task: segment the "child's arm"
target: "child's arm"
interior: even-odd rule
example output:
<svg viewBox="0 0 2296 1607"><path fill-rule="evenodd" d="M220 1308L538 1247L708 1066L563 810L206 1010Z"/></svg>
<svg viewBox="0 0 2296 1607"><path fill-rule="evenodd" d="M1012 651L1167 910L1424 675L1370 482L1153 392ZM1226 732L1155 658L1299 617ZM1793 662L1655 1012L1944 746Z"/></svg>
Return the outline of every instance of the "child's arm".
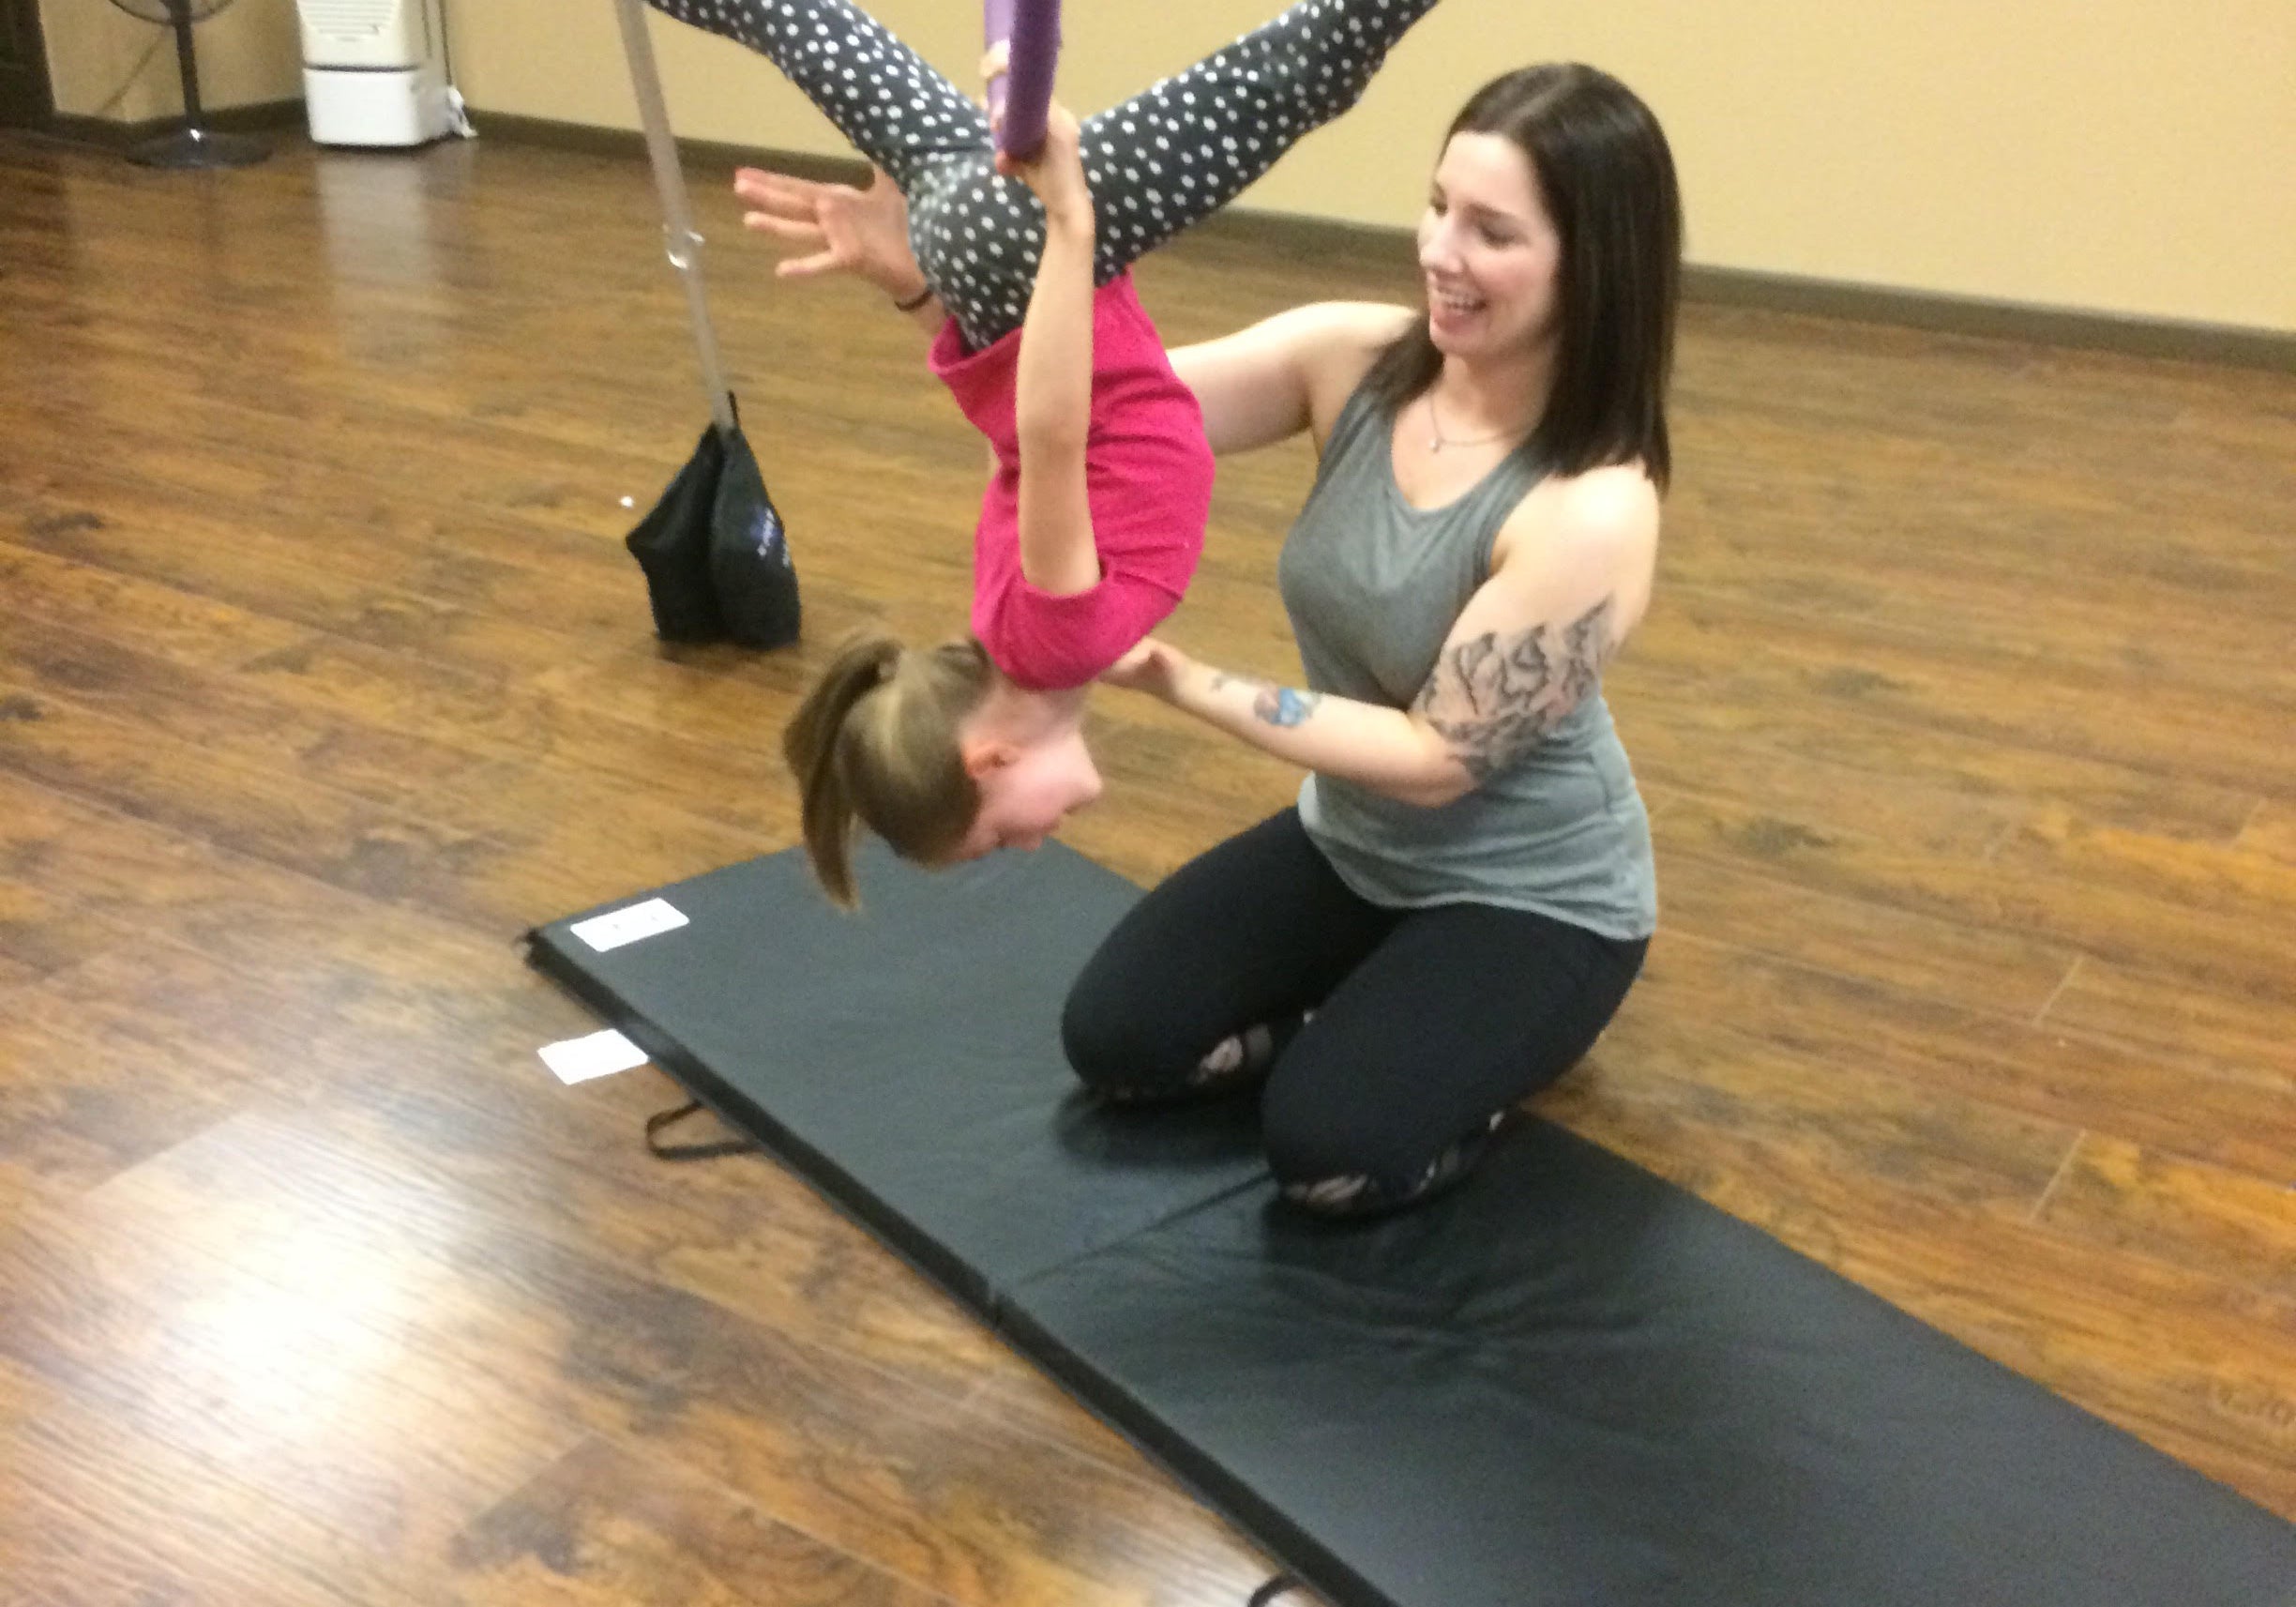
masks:
<svg viewBox="0 0 2296 1607"><path fill-rule="evenodd" d="M1016 416L1020 462L1019 498L1020 551L1022 571L1031 585L1052 595L1072 595L1091 589L1102 578L1086 491L1086 448L1092 400L1095 225L1091 195L1081 164L1077 121L1057 103L1050 110L1045 144L1028 162L1000 155L999 170L1022 177L1045 206L1047 234L1020 340L1016 379Z"/></svg>

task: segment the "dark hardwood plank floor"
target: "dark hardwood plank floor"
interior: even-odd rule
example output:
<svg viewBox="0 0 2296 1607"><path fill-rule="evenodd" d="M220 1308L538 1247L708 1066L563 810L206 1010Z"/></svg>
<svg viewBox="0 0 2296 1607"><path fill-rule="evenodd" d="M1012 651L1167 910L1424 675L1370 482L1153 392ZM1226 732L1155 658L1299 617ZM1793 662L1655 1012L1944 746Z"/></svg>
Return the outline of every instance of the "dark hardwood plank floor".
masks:
<svg viewBox="0 0 2296 1607"><path fill-rule="evenodd" d="M842 629L876 621L922 637L960 624L980 447L923 371L914 332L858 289L778 284L713 172L699 173L723 344L801 564L809 639L785 655L657 647L620 535L683 459L705 414L642 163L495 142L391 155L284 150L240 174L155 174L111 158L0 136L0 1603L867 1603L896 1607L1205 1607L1242 1600L1269 1562L778 1168L748 1159L665 1174L634 1135L672 1090L651 1069L563 1089L533 1052L591 1023L521 965L510 941L526 925L793 841L795 805L772 755L792 701ZM1676 396L1679 461L1655 608L1612 678L1613 704L1654 809L1666 917L1647 977L1605 1040L1540 1106L2273 1509L2296 1517L2296 379L1694 306L1686 311ZM1290 797L1292 773L1112 693L1095 718L1111 793L1067 834L1080 850L1145 881ZM1312 462L1298 445L1225 464L1204 571L1171 634L1231 668L1296 673L1271 571ZM1176 343L1318 296L1410 296L1404 250L1337 260L1219 223L1143 265L1143 293Z"/></svg>

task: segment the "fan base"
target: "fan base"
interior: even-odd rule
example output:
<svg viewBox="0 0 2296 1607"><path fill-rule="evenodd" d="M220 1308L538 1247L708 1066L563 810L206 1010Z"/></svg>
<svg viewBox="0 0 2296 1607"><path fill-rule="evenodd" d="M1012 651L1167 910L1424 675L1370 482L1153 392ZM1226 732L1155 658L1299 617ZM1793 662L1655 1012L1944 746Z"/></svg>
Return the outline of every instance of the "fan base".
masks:
<svg viewBox="0 0 2296 1607"><path fill-rule="evenodd" d="M264 140L192 126L137 144L127 152L129 159L142 165L166 169L211 169L242 167L265 160L271 154L270 144Z"/></svg>

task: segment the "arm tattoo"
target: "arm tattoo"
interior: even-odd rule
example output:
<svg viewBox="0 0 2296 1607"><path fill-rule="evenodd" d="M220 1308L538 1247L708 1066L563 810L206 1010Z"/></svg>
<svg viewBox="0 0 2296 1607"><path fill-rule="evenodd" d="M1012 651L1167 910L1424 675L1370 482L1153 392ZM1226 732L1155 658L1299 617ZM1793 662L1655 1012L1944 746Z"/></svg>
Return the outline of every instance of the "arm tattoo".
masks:
<svg viewBox="0 0 2296 1607"><path fill-rule="evenodd" d="M1520 761L1546 738L1598 683L1602 664L1609 655L1612 599L1608 598L1561 630L1547 623L1503 637L1493 631L1449 646L1442 654L1414 704L1414 710L1449 743L1456 757L1480 785Z"/></svg>
<svg viewBox="0 0 2296 1607"><path fill-rule="evenodd" d="M1261 721L1280 727L1298 726L1314 713L1322 697L1322 693L1281 687L1257 676L1221 672L1216 674L1212 684L1216 690L1231 683L1257 688L1252 711Z"/></svg>

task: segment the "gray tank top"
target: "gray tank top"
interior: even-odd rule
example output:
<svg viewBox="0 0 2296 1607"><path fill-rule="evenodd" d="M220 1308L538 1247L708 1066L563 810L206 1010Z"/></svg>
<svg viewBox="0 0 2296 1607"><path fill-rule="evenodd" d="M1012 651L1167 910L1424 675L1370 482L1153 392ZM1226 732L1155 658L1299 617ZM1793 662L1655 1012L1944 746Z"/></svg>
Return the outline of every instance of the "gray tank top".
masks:
<svg viewBox="0 0 2296 1607"><path fill-rule="evenodd" d="M1618 939L1646 938L1655 929L1656 894L1648 816L1599 687L1529 756L1451 804L1431 810L1393 800L1355 784L1315 773L1303 783L1298 803L1305 827L1345 882L1362 897L1393 908L1472 902L1536 911ZM1435 510L1414 509L1396 484L1390 417L1360 389L1348 401L1326 445L1314 490L1288 536L1278 561L1278 583L1312 690L1407 709L1425 684L1454 622L1487 577L1499 529L1545 471L1518 452L1455 502Z"/></svg>

